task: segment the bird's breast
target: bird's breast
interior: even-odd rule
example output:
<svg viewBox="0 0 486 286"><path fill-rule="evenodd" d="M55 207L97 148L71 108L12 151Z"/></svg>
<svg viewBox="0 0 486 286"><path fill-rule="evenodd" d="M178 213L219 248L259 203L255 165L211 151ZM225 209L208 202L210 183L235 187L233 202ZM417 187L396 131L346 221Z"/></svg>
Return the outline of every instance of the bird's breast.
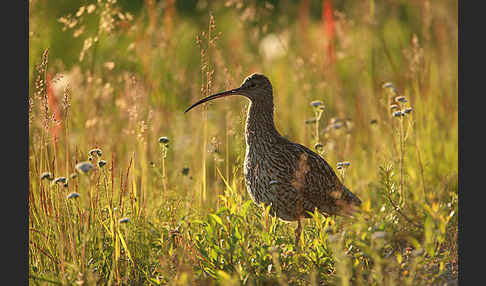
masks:
<svg viewBox="0 0 486 286"><path fill-rule="evenodd" d="M247 146L246 150L244 166L245 183L246 183L248 193L249 193L253 200L257 203L263 202L268 203L268 199L265 198L265 193L267 188L268 182L265 181L271 181L268 177L269 171L266 165L264 160L258 150L255 150L254 146Z"/></svg>

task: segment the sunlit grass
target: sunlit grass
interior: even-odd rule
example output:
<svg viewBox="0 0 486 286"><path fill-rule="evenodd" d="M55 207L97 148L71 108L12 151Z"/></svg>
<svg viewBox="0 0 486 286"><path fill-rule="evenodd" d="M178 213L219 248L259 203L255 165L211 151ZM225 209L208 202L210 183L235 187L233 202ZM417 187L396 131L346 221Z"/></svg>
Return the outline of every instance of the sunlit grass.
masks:
<svg viewBox="0 0 486 286"><path fill-rule="evenodd" d="M31 284L172 285L216 284L343 285L425 285L457 282L457 167L458 159L457 64L457 20L454 29L426 24L425 11L435 20L457 12L455 6L440 2L429 3L430 7L404 3L373 3L365 8L366 18L355 17L364 6L349 4L336 7L335 64L328 62L321 19L304 13L280 19L281 12L303 9L304 3L295 3L285 7L253 2L199 8L197 16L178 15L178 8L165 1L145 3L141 11L126 13L118 3L108 1L81 9L79 3L71 10L72 20L54 23L43 13L53 8L32 0L30 51L29 193L29 276ZM270 216L268 210L251 202L243 180L244 134L247 100L239 97L218 100L190 113L182 113L190 103L209 94L238 86L247 75L257 71L268 75L274 87L276 127L285 136L320 153L363 203L361 213L352 218L326 217L318 213L304 222L301 250L293 249L295 223L287 223ZM273 58L262 52L262 39L269 34L277 35L283 49ZM75 39L69 50L63 51L51 40L60 38ZM98 40L86 46L84 40L98 36ZM261 13L252 14L255 5L260 5ZM61 32L63 24L74 26Z"/></svg>

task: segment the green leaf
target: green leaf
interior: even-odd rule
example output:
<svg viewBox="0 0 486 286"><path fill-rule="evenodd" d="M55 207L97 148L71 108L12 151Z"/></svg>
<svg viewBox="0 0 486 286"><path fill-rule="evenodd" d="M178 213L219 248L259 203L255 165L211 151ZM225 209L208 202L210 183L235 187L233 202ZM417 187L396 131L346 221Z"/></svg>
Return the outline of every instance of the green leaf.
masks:
<svg viewBox="0 0 486 286"><path fill-rule="evenodd" d="M224 227L222 220L220 217L214 214L209 214L210 217L218 224Z"/></svg>
<svg viewBox="0 0 486 286"><path fill-rule="evenodd" d="M246 201L241 207L241 215L244 217L248 216L247 215L247 213L252 203L252 201L250 200Z"/></svg>

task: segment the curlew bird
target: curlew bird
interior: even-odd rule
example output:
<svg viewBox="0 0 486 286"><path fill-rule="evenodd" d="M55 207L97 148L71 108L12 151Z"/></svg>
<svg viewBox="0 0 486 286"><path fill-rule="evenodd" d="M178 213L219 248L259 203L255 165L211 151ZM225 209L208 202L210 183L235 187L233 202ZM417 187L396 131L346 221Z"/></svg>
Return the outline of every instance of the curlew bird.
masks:
<svg viewBox="0 0 486 286"><path fill-rule="evenodd" d="M298 225L296 231L295 246L298 247L302 230L301 219L312 217L309 215L316 209L325 215L332 215L351 216L361 204L361 200L343 185L329 164L317 154L304 146L290 141L279 134L274 123L274 110L272 86L268 78L261 74L252 74L246 78L240 87L219 93L203 98L186 109L185 113L198 105L211 100L231 95L242 95L250 100L245 128L246 150L244 165L244 173L247 190L255 203L269 205L272 214L286 221L297 221Z"/></svg>

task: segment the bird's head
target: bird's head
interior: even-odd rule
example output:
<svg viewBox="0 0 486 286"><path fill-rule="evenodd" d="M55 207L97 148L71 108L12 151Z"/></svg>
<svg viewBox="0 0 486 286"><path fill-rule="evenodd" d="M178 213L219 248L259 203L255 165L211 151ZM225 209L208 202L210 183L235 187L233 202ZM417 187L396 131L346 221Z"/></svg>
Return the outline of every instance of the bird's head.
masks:
<svg viewBox="0 0 486 286"><path fill-rule="evenodd" d="M261 74L254 73L246 78L238 89L240 89L240 94L249 98L252 100L258 100L262 99L267 100L273 100L272 93L272 86L269 79L265 75Z"/></svg>
<svg viewBox="0 0 486 286"><path fill-rule="evenodd" d="M184 111L187 112L196 106L208 101L218 98L225 97L231 95L239 95L244 96L248 98L254 102L256 101L264 103L268 103L273 105L273 97L272 86L268 78L261 74L254 73L247 77L240 86L240 87L222 92L206 97L202 99L195 103Z"/></svg>

